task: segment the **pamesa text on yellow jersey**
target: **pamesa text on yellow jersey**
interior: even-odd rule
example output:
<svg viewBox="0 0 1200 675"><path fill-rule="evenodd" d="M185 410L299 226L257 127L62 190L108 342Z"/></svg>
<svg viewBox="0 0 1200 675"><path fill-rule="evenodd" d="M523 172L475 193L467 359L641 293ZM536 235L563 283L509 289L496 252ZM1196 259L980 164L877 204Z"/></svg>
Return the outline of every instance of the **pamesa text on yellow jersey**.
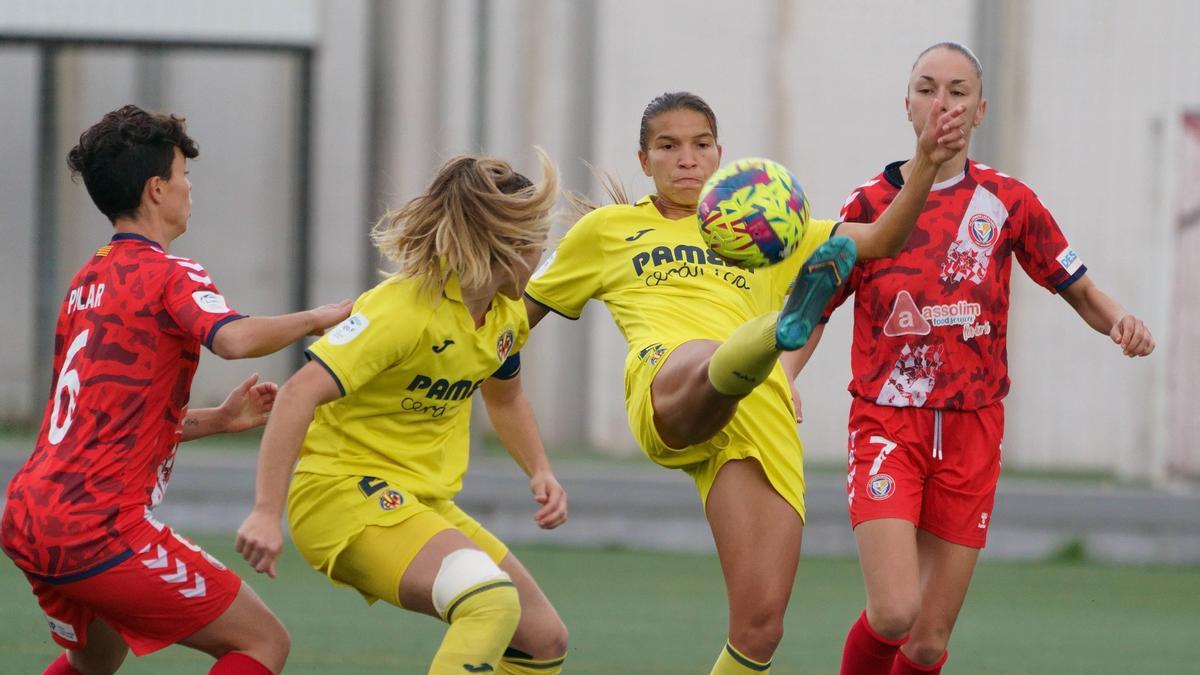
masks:
<svg viewBox="0 0 1200 675"><path fill-rule="evenodd" d="M520 362L514 357L528 337L529 323L522 301L497 294L479 329L464 303L458 277L451 276L443 293L436 295L421 287L420 279L390 278L357 298L350 317L311 346L306 352L332 374L344 396L318 407L305 439L297 472L380 478L401 486L421 499L449 499L459 492L469 459L469 426L472 395L488 376L513 377Z"/></svg>
<svg viewBox="0 0 1200 675"><path fill-rule="evenodd" d="M663 217L648 195L633 205L612 205L599 208L580 219L563 237L553 254L542 264L525 292L530 298L555 312L576 320L589 298L605 302L631 350L657 343L677 344L694 339L725 340L739 325L759 315L780 308L803 262L829 237L836 222L828 220L810 220L796 250L785 262L755 271L729 266L704 246L695 215L676 220Z"/></svg>

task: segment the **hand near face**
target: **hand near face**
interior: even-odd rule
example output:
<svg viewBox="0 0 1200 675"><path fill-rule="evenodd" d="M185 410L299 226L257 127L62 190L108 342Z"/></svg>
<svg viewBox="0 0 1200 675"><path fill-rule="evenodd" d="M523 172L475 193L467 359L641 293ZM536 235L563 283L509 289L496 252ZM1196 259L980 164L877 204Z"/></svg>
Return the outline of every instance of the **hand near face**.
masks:
<svg viewBox="0 0 1200 675"><path fill-rule="evenodd" d="M966 127L968 119L964 114L966 107L960 104L947 110L941 99L936 99L929 109L929 115L918 139L918 151L926 155L936 164L941 164L953 158L965 147L967 142Z"/></svg>

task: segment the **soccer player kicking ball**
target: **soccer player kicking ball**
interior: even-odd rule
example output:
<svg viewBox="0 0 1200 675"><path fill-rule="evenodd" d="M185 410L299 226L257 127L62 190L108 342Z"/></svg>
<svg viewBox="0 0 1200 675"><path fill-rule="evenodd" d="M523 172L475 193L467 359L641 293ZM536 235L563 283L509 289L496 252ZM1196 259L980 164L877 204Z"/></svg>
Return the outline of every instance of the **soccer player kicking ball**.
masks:
<svg viewBox="0 0 1200 675"><path fill-rule="evenodd" d="M566 494L553 474L520 381L520 352L530 329L520 295L544 250L550 214L557 197L556 172L543 154L543 183L536 186L504 161L488 157L458 157L444 164L425 193L381 219L374 241L382 253L402 266L399 271L359 297L350 318L309 348L310 359L280 390L276 408L264 432L258 467L255 508L237 531L237 549L257 570L273 576L283 542L280 519L286 502L292 540L307 561L337 584L352 586L370 603L380 600L443 620L450 625L429 669L431 675L492 672L509 675L552 675L561 672L567 644L567 629L528 571L505 545L453 502L468 466L472 393L479 389L502 442L530 479L538 526L551 530L567 520Z"/></svg>
<svg viewBox="0 0 1200 675"><path fill-rule="evenodd" d="M798 565L804 516L802 454L787 379L779 363L781 351L801 349L828 301L858 256L867 258L891 255L904 243L922 207L938 166L956 153L963 142L961 108L943 112L940 102L928 111L927 130L919 137L917 176L876 223L810 220L794 254L779 264L757 271L730 268L706 253L697 220L697 203L703 185L720 164L716 116L700 97L687 93L669 93L652 100L642 115L637 154L644 173L652 178L657 192L631 204L610 204L584 215L565 236L525 291L532 324L553 312L576 319L590 298L605 302L631 350L625 360L625 397L631 431L649 458L660 465L685 471L696 483L724 573L729 603L729 632L711 672L716 675L766 673L783 632L783 621Z"/></svg>
<svg viewBox="0 0 1200 675"><path fill-rule="evenodd" d="M1147 327L1096 286L1050 213L1025 183L969 159L966 145L951 162L944 164L907 247L892 260L867 263L856 269L837 304L855 292L847 497L867 593L867 607L849 631L843 650L842 673L850 675L938 673L947 659L946 647L990 526L1000 466L1004 416L1002 400L1007 393L1006 340L1012 255L1035 282L1064 298L1089 326L1112 339L1130 357L1150 355L1155 343ZM938 99L962 102L973 127L981 124L985 111L981 65L968 48L956 43L941 43L922 52L912 69L905 103L915 129L921 135L928 108ZM846 219L868 219L883 210L912 179L913 161L890 163L881 174L852 192L842 213Z"/></svg>
<svg viewBox="0 0 1200 675"><path fill-rule="evenodd" d="M275 396L275 385L256 384L257 374L241 384L219 408L188 411L187 403L202 344L223 359L269 355L308 334L318 334L348 316L349 301L283 316L249 318L232 311L200 263L168 254L169 245L187 230L191 201L186 162L199 154L180 117L149 113L131 105L109 113L85 132L67 157L72 173L81 174L94 203L111 222L116 234L76 273L57 319L52 392L32 456L10 481L0 534L4 550L28 578L56 642L68 650L45 669L51 675L115 673L131 648L139 656L178 642L216 657L211 673L233 675L277 673L283 668L290 642L283 625L237 575L151 515L170 477L178 442L217 433L238 431L262 424Z"/></svg>

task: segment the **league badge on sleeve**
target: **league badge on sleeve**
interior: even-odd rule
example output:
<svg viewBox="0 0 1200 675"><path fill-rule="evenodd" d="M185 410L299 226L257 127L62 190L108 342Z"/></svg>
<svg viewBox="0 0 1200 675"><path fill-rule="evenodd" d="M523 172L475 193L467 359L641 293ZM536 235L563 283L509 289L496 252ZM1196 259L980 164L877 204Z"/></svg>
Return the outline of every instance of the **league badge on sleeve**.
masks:
<svg viewBox="0 0 1200 675"><path fill-rule="evenodd" d="M207 313L218 314L223 314L230 311L223 296L211 291L196 291L192 295L194 301L199 308Z"/></svg>
<svg viewBox="0 0 1200 675"><path fill-rule="evenodd" d="M353 340L369 326L370 322L362 313L355 313L344 320L330 331L327 338L330 345L343 345Z"/></svg>

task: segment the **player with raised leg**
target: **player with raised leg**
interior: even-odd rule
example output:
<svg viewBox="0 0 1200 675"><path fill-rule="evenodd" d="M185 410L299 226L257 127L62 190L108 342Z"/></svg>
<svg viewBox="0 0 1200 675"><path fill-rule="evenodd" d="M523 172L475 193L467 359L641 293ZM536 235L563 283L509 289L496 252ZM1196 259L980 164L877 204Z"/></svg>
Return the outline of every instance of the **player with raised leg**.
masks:
<svg viewBox="0 0 1200 675"><path fill-rule="evenodd" d="M589 212L574 225L525 290L532 324L551 311L575 320L589 299L604 301L630 347L625 363L626 408L634 437L653 462L685 471L695 480L722 564L729 602L729 633L711 672L718 675L766 672L783 634L783 621L799 558L804 512L801 453L787 376L778 364L781 351L802 347L836 285L829 283L831 268L843 277L854 259L890 256L904 244L941 163L958 153L963 141L961 107L944 112L939 104L929 108L926 129L918 141L916 176L876 223L809 221L791 258L762 270L733 269L706 251L696 216L701 189L720 164L716 117L705 101L690 93L669 93L652 100L642 116L637 155L644 173L653 179L656 192L632 204L613 204Z"/></svg>

